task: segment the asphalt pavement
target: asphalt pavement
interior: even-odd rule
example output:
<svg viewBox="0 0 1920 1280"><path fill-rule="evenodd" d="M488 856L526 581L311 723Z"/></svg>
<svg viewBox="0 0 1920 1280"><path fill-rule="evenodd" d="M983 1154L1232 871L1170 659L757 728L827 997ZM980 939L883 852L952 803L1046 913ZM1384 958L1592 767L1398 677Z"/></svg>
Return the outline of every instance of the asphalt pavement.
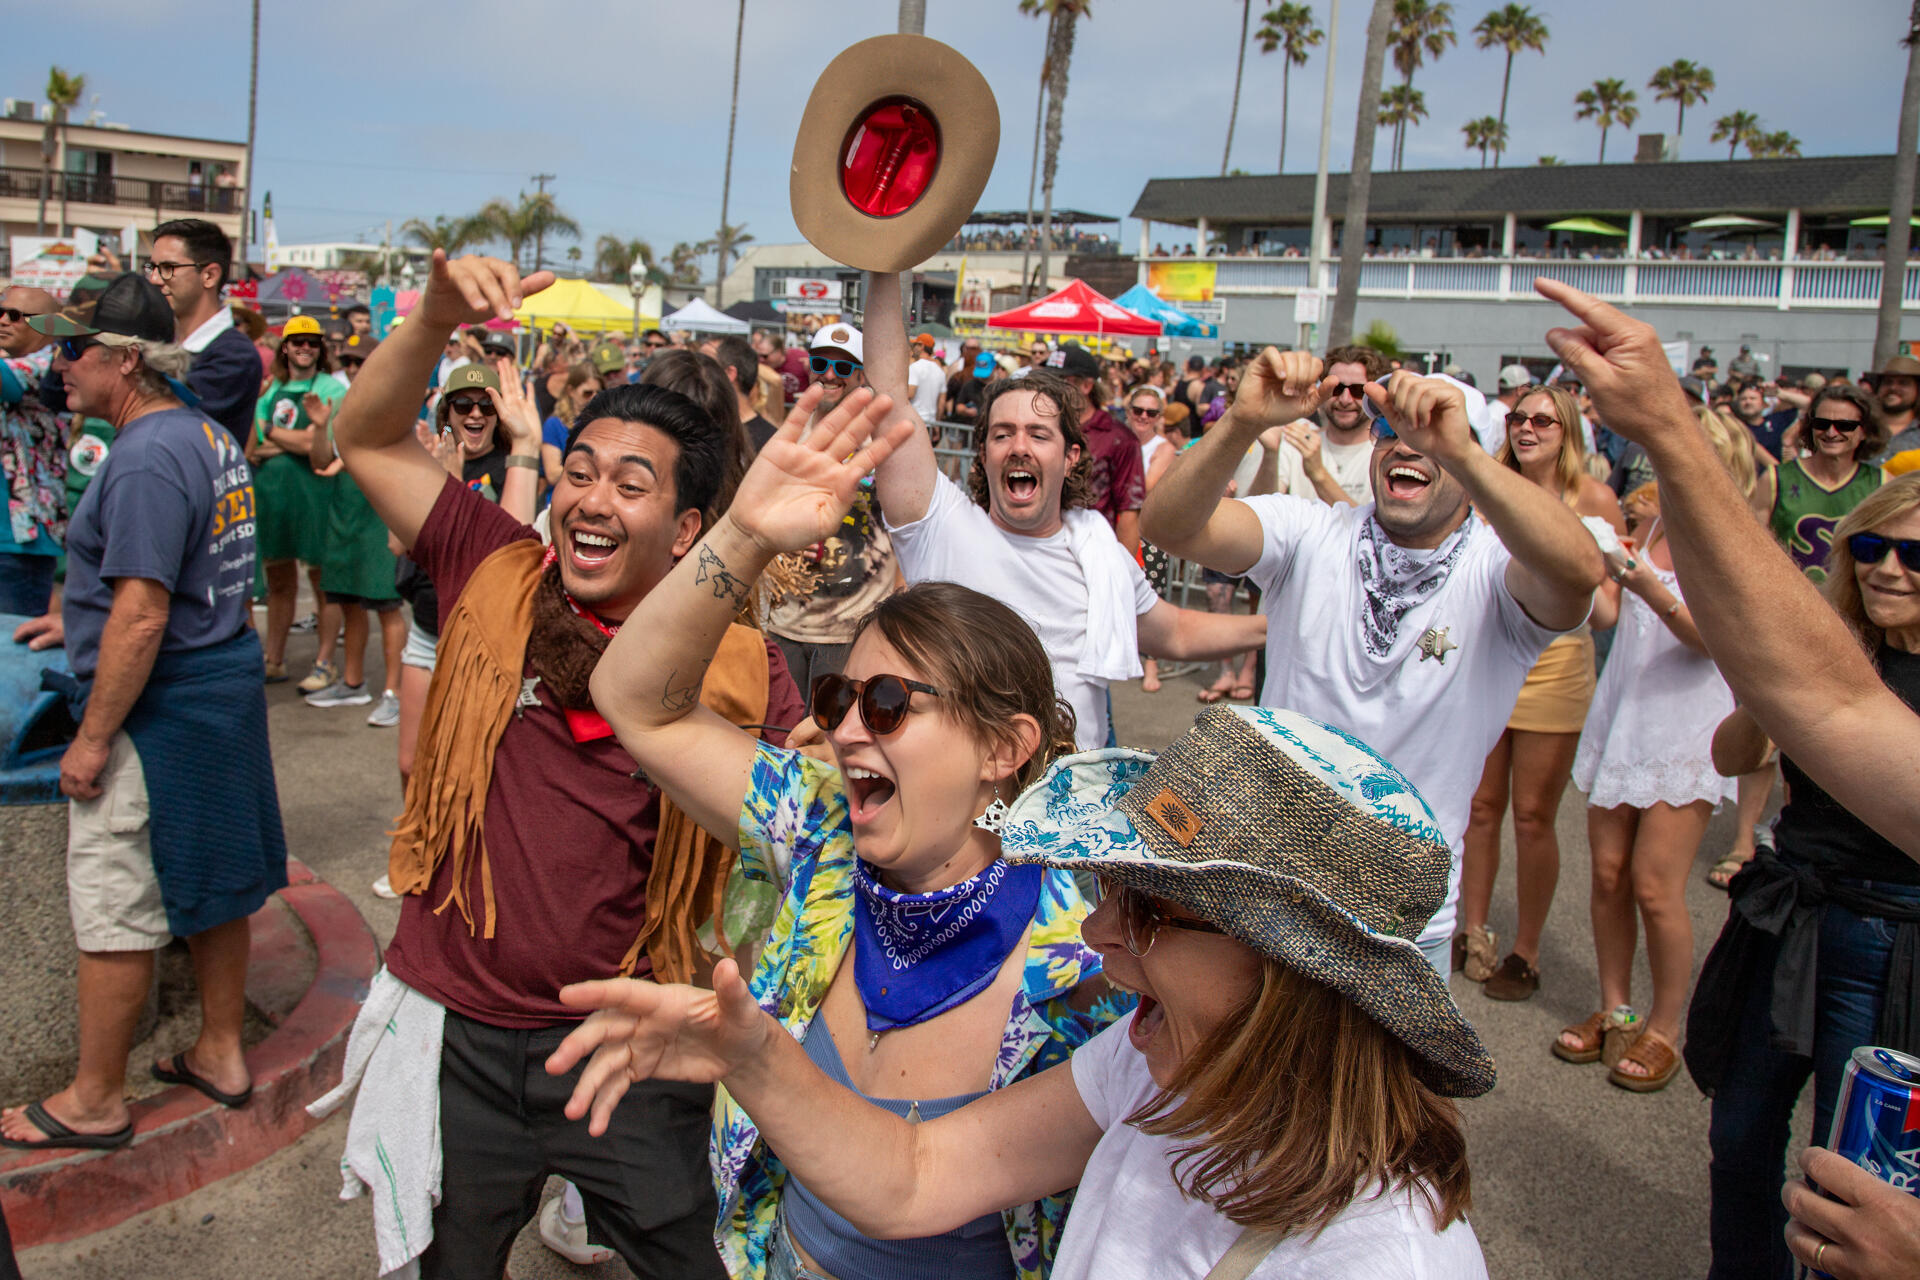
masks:
<svg viewBox="0 0 1920 1280"><path fill-rule="evenodd" d="M1503 1280L1634 1274L1657 1280L1701 1275L1707 1269L1707 1103L1682 1073L1665 1092L1636 1096L1608 1085L1603 1068L1570 1066L1551 1056L1548 1047L1559 1027L1582 1019L1598 1002L1587 910L1587 851L1583 797L1569 789L1558 818L1563 870L1541 957L1542 990L1527 1003L1499 1004L1457 974L1452 991L1498 1060L1499 1082L1492 1094L1463 1104L1473 1178L1472 1220L1493 1277ZM76 1242L28 1251L20 1259L27 1280L109 1280L148 1275L194 1276L209 1280L370 1280L377 1269L367 1200L340 1201L339 1159L347 1130L345 1111L245 1173ZM269 687L271 736L289 845L296 856L351 898L384 944L397 926L398 905L373 895L369 885L386 868L386 830L400 807L394 731L366 726L366 708L310 709L287 683ZM1172 680L1157 694L1143 694L1136 683L1115 689L1115 719L1122 742L1157 749L1188 728L1212 669ZM1688 885L1699 963L1724 918L1727 899L1700 878L1733 837L1731 808L1714 817ZM544 1250L530 1226L516 1245L509 1273L516 1279L629 1276L619 1261L581 1269ZM1491 924L1504 940L1512 935L1511 824ZM303 672L316 647L312 636L296 636L288 669ZM1643 959L1636 969L1635 996L1643 1006L1650 992ZM1808 1106L1804 1098L1794 1130L1803 1139ZM377 644L368 683L378 689Z"/></svg>

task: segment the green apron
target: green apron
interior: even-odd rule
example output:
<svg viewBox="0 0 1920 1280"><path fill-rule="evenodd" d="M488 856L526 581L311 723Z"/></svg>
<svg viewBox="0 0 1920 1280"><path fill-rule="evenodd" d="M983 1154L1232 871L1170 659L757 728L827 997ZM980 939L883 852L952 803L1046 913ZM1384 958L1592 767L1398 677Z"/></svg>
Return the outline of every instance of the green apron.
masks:
<svg viewBox="0 0 1920 1280"><path fill-rule="evenodd" d="M388 549L388 530L351 476L344 471L331 479L331 490L327 505L326 552L322 564L322 582L329 595L337 592L374 602L399 599L395 584L396 558Z"/></svg>
<svg viewBox="0 0 1920 1280"><path fill-rule="evenodd" d="M282 453L261 462L255 472L257 554L262 563L295 560L318 566L324 562L331 478L315 476L306 457ZM304 430L310 424L301 399L312 387L312 380L272 386L261 416L268 424L291 430Z"/></svg>

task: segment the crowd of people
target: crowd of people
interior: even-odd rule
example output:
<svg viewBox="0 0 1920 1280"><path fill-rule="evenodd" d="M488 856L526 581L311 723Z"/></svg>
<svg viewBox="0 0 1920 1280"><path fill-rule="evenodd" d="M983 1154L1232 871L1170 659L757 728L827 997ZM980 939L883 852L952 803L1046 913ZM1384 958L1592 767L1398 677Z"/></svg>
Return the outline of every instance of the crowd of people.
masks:
<svg viewBox="0 0 1920 1280"><path fill-rule="evenodd" d="M10 546L0 548L0 603L24 644L64 645L78 735L62 762L82 1028L72 1083L0 1114L7 1146L112 1150L134 1139L123 1084L157 948L187 938L203 1007L199 1039L148 1070L233 1108L251 1101L240 1031L250 915L287 880L263 689L284 679L304 567L320 649L305 698L396 729L401 814L380 885L402 908L323 1114L352 1102L341 1165L346 1193L370 1192L381 1272L498 1276L524 1224L576 1262L619 1255L642 1277L1484 1275L1457 1099L1493 1089L1496 1069L1449 977L1518 1002L1559 981L1540 958L1562 860L1555 824L1569 783L1585 796L1597 989L1588 1019L1541 1035L1541 1048L1637 1094L1665 1088L1684 1065L1710 1094L1713 1275L1895 1276L1920 1268L1920 1204L1816 1149L1802 1160L1826 1198L1782 1176L1794 1100L1811 1076L1821 1141L1855 1045L1920 1049L1911 1013L1920 681L1920 361L1898 356L1869 379L1763 380L1750 352L1676 378L1652 329L1560 283L1538 287L1571 313L1550 378L1509 365L1488 397L1463 376L1414 374L1363 345L1166 363L1033 340L1013 358L912 332L895 276L873 275L865 315L794 334L589 339L555 326L524 352L504 323L551 275L438 253L417 309L378 341L358 309L339 330L295 316L264 350L220 298L232 250L206 222L163 224L148 263L59 299L11 288L0 311ZM1172 695L1159 661L1221 664L1192 729L1158 755L1122 748L1113 685ZM1735 805L1740 837L1710 874L1731 907L1697 986L1686 890L1712 811ZM1490 926L1506 811L1513 812L1517 931L1505 947ZM1170 565L1202 567L1208 608L1174 604ZM1637 1003L1630 980L1643 927L1652 986Z"/></svg>

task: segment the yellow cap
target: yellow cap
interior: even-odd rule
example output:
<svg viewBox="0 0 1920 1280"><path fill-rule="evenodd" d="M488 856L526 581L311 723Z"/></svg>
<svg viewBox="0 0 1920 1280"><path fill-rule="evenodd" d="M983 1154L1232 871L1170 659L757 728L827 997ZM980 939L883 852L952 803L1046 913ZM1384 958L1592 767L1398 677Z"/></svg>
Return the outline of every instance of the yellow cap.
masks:
<svg viewBox="0 0 1920 1280"><path fill-rule="evenodd" d="M318 320L310 316L301 315L290 318L286 323L282 332L282 338L305 335L322 336L323 330Z"/></svg>

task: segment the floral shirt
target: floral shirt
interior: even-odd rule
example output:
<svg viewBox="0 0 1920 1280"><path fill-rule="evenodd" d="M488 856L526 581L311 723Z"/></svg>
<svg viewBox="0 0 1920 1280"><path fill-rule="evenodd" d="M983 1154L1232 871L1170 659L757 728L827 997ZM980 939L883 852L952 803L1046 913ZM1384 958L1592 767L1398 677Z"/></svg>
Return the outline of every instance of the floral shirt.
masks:
<svg viewBox="0 0 1920 1280"><path fill-rule="evenodd" d="M799 1041L803 1041L848 950L852 937L854 844L842 778L837 770L794 751L760 743L741 816L741 864L747 876L783 885L783 898L749 980L753 995ZM997 1089L1066 1061L1074 1050L1130 1010L1133 998L1106 985L1098 955L1080 939L1079 927L1089 909L1069 873L1048 871L1028 939L1023 983L1013 1003L988 1089ZM711 1158L720 1205L715 1243L735 1280L763 1280L787 1173L748 1117L721 1089L716 1101ZM1070 1193L1009 1209L1003 1215L1011 1255L1021 1280L1041 1280L1050 1270L1071 1201Z"/></svg>
<svg viewBox="0 0 1920 1280"><path fill-rule="evenodd" d="M49 369L54 349L51 344L27 355L0 360L0 464L6 477L9 532L14 545L33 550L43 532L55 545L48 553L53 553L63 541L68 514L66 499L67 448L58 418L39 398L39 384Z"/></svg>

